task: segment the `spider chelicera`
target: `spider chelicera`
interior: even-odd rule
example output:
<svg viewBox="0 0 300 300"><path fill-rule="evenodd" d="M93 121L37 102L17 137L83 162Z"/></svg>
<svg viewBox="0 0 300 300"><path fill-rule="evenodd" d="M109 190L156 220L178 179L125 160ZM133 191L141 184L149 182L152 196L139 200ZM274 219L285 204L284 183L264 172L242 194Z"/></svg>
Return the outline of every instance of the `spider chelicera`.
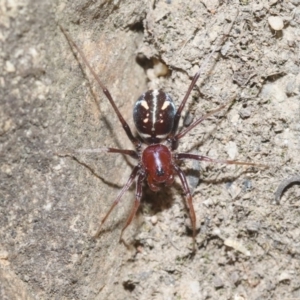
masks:
<svg viewBox="0 0 300 300"><path fill-rule="evenodd" d="M178 148L178 141L200 123L226 107L230 101L194 121L186 128L178 132L177 131L181 115L188 98L198 79L201 73L201 69L195 74L185 95L177 110L172 99L169 95L161 90L150 90L141 95L135 103L133 111L133 117L136 128L140 138L134 136L130 128L117 107L109 91L103 84L88 62L84 54L63 28L59 25L70 45L75 48L101 88L104 94L112 106L126 134L135 147L135 150L128 150L113 148L102 148L101 150L108 153L117 153L129 156L137 160L137 164L133 169L131 174L127 182L117 196L109 210L103 218L95 236L98 237L101 231L102 226L107 219L114 208L120 201L122 196L130 187L136 179L136 184L135 201L132 209L121 232L120 241L124 242L122 238L124 231L131 223L140 205L142 194L142 184L145 179L152 191L157 191L163 186L170 186L174 181L174 176L177 175L180 179L186 199L186 204L189 211L192 227L193 251L195 251L196 225L196 217L193 205L191 193L185 175L176 162L185 159L190 159L215 163L231 164L251 166L268 167L265 165L248 162L241 162L233 160L225 160L215 159L201 155L186 153L178 153L174 151ZM213 54L213 50L209 57Z"/></svg>

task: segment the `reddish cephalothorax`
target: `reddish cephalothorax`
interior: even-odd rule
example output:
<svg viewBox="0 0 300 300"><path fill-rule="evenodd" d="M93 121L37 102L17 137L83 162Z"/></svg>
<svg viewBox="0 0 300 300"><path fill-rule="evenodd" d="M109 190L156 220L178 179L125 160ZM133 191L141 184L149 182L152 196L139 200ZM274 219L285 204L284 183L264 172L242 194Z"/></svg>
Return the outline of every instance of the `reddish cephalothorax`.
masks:
<svg viewBox="0 0 300 300"><path fill-rule="evenodd" d="M120 241L123 241L122 236L124 231L130 224L140 204L142 193L142 184L145 179L151 190L158 191L163 185L168 186L174 182L174 175L177 175L180 179L186 199L186 204L191 218L193 242L193 251L195 251L196 238L196 217L193 205L191 193L185 175L175 161L186 159L191 159L216 163L234 164L241 165L265 167L265 165L227 160L212 159L206 156L186 153L175 153L178 146L178 141L192 129L204 120L225 108L230 101L224 104L207 114L197 119L186 128L177 133L179 121L185 104L201 73L201 69L195 74L185 95L177 110L172 99L169 95L161 90L149 90L139 97L135 104L133 111L133 117L136 128L141 138L146 145L142 150L142 141L133 135L130 128L117 107L109 91L102 83L97 75L92 68L79 48L69 36L64 29L60 26L62 31L69 42L78 52L112 106L122 126L128 137L134 145L136 150L126 150L114 148L102 148L103 151L110 153L118 153L130 156L138 161L125 185L119 193L106 215L102 220L99 228L95 235L96 238L100 233L102 226L114 208L119 202L122 196L136 179L136 196L134 205L121 232ZM203 65L204 66L216 50L213 50Z"/></svg>
<svg viewBox="0 0 300 300"><path fill-rule="evenodd" d="M156 191L160 190L159 185L163 183L168 186L174 182L174 171L172 163L172 154L170 150L165 145L159 144L154 144L149 146L142 152L142 161L143 167L147 176L148 184L151 190Z"/></svg>

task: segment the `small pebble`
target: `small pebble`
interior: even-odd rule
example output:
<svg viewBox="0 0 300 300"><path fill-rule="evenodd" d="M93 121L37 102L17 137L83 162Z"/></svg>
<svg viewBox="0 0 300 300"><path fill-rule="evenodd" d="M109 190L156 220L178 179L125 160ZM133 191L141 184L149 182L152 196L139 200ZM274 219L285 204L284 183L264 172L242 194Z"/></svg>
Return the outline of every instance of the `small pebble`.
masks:
<svg viewBox="0 0 300 300"><path fill-rule="evenodd" d="M9 165L3 164L1 167L1 171L6 174L8 175L12 175L12 169Z"/></svg>
<svg viewBox="0 0 300 300"><path fill-rule="evenodd" d="M244 119L246 119L250 117L251 115L251 110L248 108L245 108L241 109L239 113L241 118Z"/></svg>
<svg viewBox="0 0 300 300"><path fill-rule="evenodd" d="M2 259L7 260L8 258L8 252L4 250L1 250L0 253L0 259Z"/></svg>
<svg viewBox="0 0 300 300"><path fill-rule="evenodd" d="M61 166L62 167L59 163L58 165L52 167L53 169L53 170L57 171L61 170Z"/></svg>
<svg viewBox="0 0 300 300"><path fill-rule="evenodd" d="M161 76L165 76L167 75L169 71L167 66L163 63L157 60L154 63L154 73L156 76L157 77Z"/></svg>
<svg viewBox="0 0 300 300"><path fill-rule="evenodd" d="M225 148L227 152L230 159L235 159L237 157L238 153L238 151L237 146L235 142L230 141L226 144Z"/></svg>
<svg viewBox="0 0 300 300"><path fill-rule="evenodd" d="M240 279L239 273L238 272L234 272L230 274L230 279L233 284L237 285L239 283Z"/></svg>
<svg viewBox="0 0 300 300"><path fill-rule="evenodd" d="M269 24L272 29L276 31L279 31L283 29L284 25L282 18L278 16L270 16L268 19Z"/></svg>
<svg viewBox="0 0 300 300"><path fill-rule="evenodd" d="M154 248L154 243L152 239L147 239L146 241L146 245L147 244L149 248Z"/></svg>
<svg viewBox="0 0 300 300"><path fill-rule="evenodd" d="M277 133L281 133L284 129L282 125L280 124L276 124L274 127L274 132Z"/></svg>
<svg viewBox="0 0 300 300"><path fill-rule="evenodd" d="M248 191L252 189L252 184L251 180L245 179L242 184L243 184L243 191Z"/></svg>
<svg viewBox="0 0 300 300"><path fill-rule="evenodd" d="M191 125L192 122L194 118L194 115L189 112L187 112L184 118L183 123L184 126L187 127L190 125Z"/></svg>
<svg viewBox="0 0 300 300"><path fill-rule="evenodd" d="M280 282L285 281L290 281L293 276L287 272L282 272L278 277L278 281Z"/></svg>
<svg viewBox="0 0 300 300"><path fill-rule="evenodd" d="M151 217L151 221L152 225L156 225L158 220L157 216L155 215Z"/></svg>
<svg viewBox="0 0 300 300"><path fill-rule="evenodd" d="M150 81L153 80L154 80L158 77L155 75L154 69L148 69L146 72L147 76Z"/></svg>
<svg viewBox="0 0 300 300"><path fill-rule="evenodd" d="M224 241L224 245L231 248L235 249L235 250L240 252L247 256L251 256L251 252L245 247L244 248L243 244L236 240L230 239L225 239Z"/></svg>
<svg viewBox="0 0 300 300"><path fill-rule="evenodd" d="M221 288L225 285L224 284L221 278L217 276L215 276L213 280L214 287L217 288Z"/></svg>
<svg viewBox="0 0 300 300"><path fill-rule="evenodd" d="M300 0L290 0L291 3L295 5L295 6L300 5Z"/></svg>
<svg viewBox="0 0 300 300"><path fill-rule="evenodd" d="M227 190L228 190L228 192L233 199L235 198L241 193L242 189L234 182L234 184L233 182Z"/></svg>
<svg viewBox="0 0 300 300"><path fill-rule="evenodd" d="M14 70L16 70L14 65L9 61L6 61L5 68L8 73L12 73L16 71Z"/></svg>
<svg viewBox="0 0 300 300"><path fill-rule="evenodd" d="M255 221L249 221L246 225L246 229L251 232L258 232L260 228L260 226L261 226L259 222Z"/></svg>
<svg viewBox="0 0 300 300"><path fill-rule="evenodd" d="M216 236L220 237L221 235L221 230L220 229L216 227L212 232L212 236Z"/></svg>
<svg viewBox="0 0 300 300"><path fill-rule="evenodd" d="M214 201L210 198L206 199L208 200L205 200L202 202L204 206L205 205L207 207L213 206L214 205Z"/></svg>

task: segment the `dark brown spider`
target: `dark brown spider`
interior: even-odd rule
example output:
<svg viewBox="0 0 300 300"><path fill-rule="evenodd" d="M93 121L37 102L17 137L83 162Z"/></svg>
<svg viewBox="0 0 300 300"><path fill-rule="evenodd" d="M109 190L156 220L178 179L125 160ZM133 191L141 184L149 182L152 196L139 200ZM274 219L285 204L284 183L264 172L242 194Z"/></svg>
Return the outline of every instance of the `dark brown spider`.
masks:
<svg viewBox="0 0 300 300"><path fill-rule="evenodd" d="M177 111L171 96L161 90L150 90L141 95L135 103L133 111L133 117L135 125L141 139L135 137L127 123L124 119L116 105L109 91L103 84L88 62L83 53L62 27L60 27L71 46L75 48L101 88L112 106L122 126L128 137L135 147L135 150L127 150L112 148L101 149L108 153L119 153L124 155L128 155L137 160L137 164L134 168L126 184L121 190L107 213L101 222L100 226L95 235L95 238L99 236L102 226L122 197L136 179L136 196L134 205L121 232L120 241L123 241L122 236L125 229L129 226L135 215L139 207L142 195L142 184L145 179L152 191L157 191L163 186L170 186L174 181L174 175L179 176L185 194L187 207L189 211L192 226L193 248L195 252L196 222L196 217L193 205L191 193L185 175L176 162L180 160L187 159L217 163L231 164L251 166L266 167L265 165L248 162L241 162L233 160L225 160L213 159L206 156L186 153L175 153L178 146L178 141L200 123L226 107L232 100L222 105L216 109L192 122L187 128L177 132L179 122L183 109L192 90L201 74L201 69L195 74L185 95ZM207 62L215 51L213 50L207 60Z"/></svg>

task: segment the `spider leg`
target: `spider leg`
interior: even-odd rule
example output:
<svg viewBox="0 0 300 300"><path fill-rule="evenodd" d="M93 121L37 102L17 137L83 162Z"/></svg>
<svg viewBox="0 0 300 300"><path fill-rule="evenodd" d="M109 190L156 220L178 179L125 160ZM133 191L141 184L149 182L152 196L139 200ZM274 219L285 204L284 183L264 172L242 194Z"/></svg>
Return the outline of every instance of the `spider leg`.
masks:
<svg viewBox="0 0 300 300"><path fill-rule="evenodd" d="M97 238L99 235L101 231L102 227L104 223L107 219L112 211L119 202L120 202L121 198L123 195L129 188L133 182L133 181L137 175L137 174L140 169L139 165L138 167L137 165L133 170L127 182L117 196L109 210L105 216L102 220L100 225L97 231L94 236L94 238Z"/></svg>
<svg viewBox="0 0 300 300"><path fill-rule="evenodd" d="M204 61L198 71L194 76L186 93L178 109L174 118L174 123L171 134L170 134L169 138L172 142L172 148L174 151L177 147L177 144L178 138L173 139L175 135L178 128L179 121L183 110L190 94L196 84L197 81L203 72L205 68L214 54L215 52L219 51L220 48L223 43L228 36L232 28L238 13L237 14L234 19L226 30L226 32L224 32L216 43L214 48Z"/></svg>
<svg viewBox="0 0 300 300"><path fill-rule="evenodd" d="M140 203L142 195L142 184L145 178L145 175L143 174L139 174L138 177L136 187L136 196L134 204L132 209L121 232L120 239L119 241L124 243L126 246L126 244L122 237L125 230L131 223L140 205Z"/></svg>
<svg viewBox="0 0 300 300"><path fill-rule="evenodd" d="M173 164L174 169L178 175L181 181L182 185L185 195L186 203L188 208L192 226L193 247L193 252L195 252L196 248L195 249L196 243L196 217L192 200L192 198L185 174L184 173L177 165Z"/></svg>
<svg viewBox="0 0 300 300"><path fill-rule="evenodd" d="M88 149L79 149L74 152L81 153L87 153L85 154L94 153L118 153L131 156L132 158L137 159L138 159L138 155L136 151L132 150L121 149L106 147L102 147L104 148Z"/></svg>
<svg viewBox="0 0 300 300"><path fill-rule="evenodd" d="M224 109L228 104L233 102L235 99L235 97L234 97L228 101L214 110L210 112L196 120L190 125L185 129L181 131L177 134L175 135L174 140L176 142L186 134L200 123L205 120L212 116L216 113Z"/></svg>
<svg viewBox="0 0 300 300"><path fill-rule="evenodd" d="M194 76L186 93L179 107L178 108L174 118L174 123L170 137L172 139L173 139L178 127L178 126L182 111L183 110L189 96L201 74L203 70L206 66L213 55L217 49L217 46L219 45L216 45L209 55L205 60L197 72Z"/></svg>
<svg viewBox="0 0 300 300"><path fill-rule="evenodd" d="M81 50L65 30L59 23L58 25L65 36L70 45L78 52L81 58L84 62L101 88L103 92L109 101L113 108L122 126L128 137L137 148L140 144L139 140L135 137L133 135L131 130L129 126L121 114L114 101L109 91L106 87L101 81L100 79L87 60L84 54Z"/></svg>
<svg viewBox="0 0 300 300"><path fill-rule="evenodd" d="M184 159L192 159L200 161L212 162L213 163L232 164L239 165L254 166L258 167L269 168L269 166L264 164L258 164L250 162L242 162L234 160L227 160L215 159L205 156L195 154L185 153L179 153L175 155L175 159L181 160Z"/></svg>

